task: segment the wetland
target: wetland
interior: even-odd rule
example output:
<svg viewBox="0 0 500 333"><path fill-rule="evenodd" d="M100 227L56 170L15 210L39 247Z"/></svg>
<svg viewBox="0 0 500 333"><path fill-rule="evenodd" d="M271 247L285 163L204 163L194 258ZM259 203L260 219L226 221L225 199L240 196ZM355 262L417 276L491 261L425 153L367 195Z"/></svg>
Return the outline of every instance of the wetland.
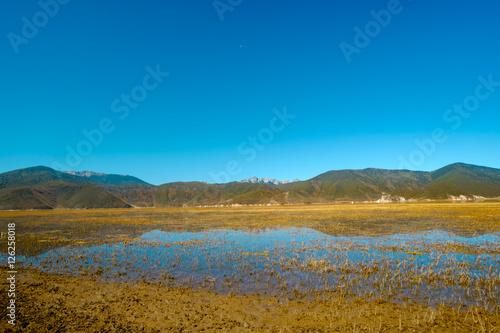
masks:
<svg viewBox="0 0 500 333"><path fill-rule="evenodd" d="M16 223L19 270L19 329L30 331L145 331L149 332L236 331L294 332L363 331L494 331L500 329L500 204L496 202L444 203L329 205L252 207L28 211L0 212L1 224Z"/></svg>

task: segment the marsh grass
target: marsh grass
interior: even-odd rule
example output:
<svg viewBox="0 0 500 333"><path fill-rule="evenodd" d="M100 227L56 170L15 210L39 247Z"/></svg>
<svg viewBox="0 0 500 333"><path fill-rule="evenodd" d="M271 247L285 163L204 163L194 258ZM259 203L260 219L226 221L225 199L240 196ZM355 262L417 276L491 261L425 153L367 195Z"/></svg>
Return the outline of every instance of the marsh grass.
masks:
<svg viewBox="0 0 500 333"><path fill-rule="evenodd" d="M489 311L498 311L500 296L500 257L497 253L499 245L484 237L466 238L455 238L447 236L441 240L436 237L444 233L430 233L426 235L363 237L331 237L309 229L295 229L237 232L225 230L191 234L205 239L166 240L161 237L169 237L169 233L154 231L133 242L87 247L68 247L26 259L26 267L63 275L92 276L101 281L138 282L199 289L204 288L215 292L233 294L253 294L266 295L291 300L322 301L340 297L346 300L361 298L368 301L380 300L404 303L409 300L433 306L444 305L465 309L475 305ZM499 239L493 236L489 239Z"/></svg>

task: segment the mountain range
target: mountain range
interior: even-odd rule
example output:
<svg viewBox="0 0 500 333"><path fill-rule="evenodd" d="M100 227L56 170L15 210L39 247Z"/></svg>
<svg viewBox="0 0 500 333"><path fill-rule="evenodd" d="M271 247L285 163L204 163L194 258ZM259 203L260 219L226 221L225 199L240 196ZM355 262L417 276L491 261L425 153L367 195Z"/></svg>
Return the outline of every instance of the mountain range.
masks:
<svg viewBox="0 0 500 333"><path fill-rule="evenodd" d="M412 200L474 200L488 198L500 199L500 169L492 168L461 163L455 163L431 172L400 170L390 170L369 168L360 170L343 170L329 171L305 181L280 181L273 179L253 177L242 181L219 184L210 184L202 182L176 182L155 186L131 176L107 174L88 171L79 172L75 171L60 172L44 166L40 166L16 170L0 174L0 210L79 208L119 208L220 205L275 204L298 204L344 202L398 202Z"/></svg>

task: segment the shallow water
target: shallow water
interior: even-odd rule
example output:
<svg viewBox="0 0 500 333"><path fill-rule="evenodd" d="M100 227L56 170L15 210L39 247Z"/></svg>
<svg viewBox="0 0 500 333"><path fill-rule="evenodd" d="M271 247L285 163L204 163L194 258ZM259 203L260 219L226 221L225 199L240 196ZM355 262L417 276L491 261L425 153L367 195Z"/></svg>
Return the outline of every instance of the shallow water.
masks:
<svg viewBox="0 0 500 333"><path fill-rule="evenodd" d="M59 249L34 257L24 258L24 264L47 272L72 275L89 274L104 280L144 282L197 288L202 287L225 293L257 293L289 298L326 298L334 296L376 298L398 301L412 300L435 304L439 303L468 305L478 303L494 304L500 297L500 236L491 234L474 237L458 237L443 231L375 237L333 237L308 228L292 228L288 229L262 229L241 231L229 230L217 230L195 233L174 233L159 231L148 232L132 243Z"/></svg>

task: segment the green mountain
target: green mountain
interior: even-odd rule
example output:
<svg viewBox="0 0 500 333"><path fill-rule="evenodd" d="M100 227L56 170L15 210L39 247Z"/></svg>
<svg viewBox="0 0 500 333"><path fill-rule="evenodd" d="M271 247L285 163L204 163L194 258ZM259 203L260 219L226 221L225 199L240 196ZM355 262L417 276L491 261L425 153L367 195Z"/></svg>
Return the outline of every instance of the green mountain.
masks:
<svg viewBox="0 0 500 333"><path fill-rule="evenodd" d="M122 200L134 206L141 207L154 207L156 187L140 179L132 176L100 173L89 171L68 171L64 173L81 177L81 181L89 182L102 189L111 193Z"/></svg>
<svg viewBox="0 0 500 333"><path fill-rule="evenodd" d="M209 184L201 182L177 182L154 186L132 176L110 175L88 171L82 172L61 172L42 166L16 170L0 174L0 210L13 209L95 208L157 207L180 206L254 204L288 204L321 203L349 201L381 201L423 200L431 199L438 200L460 199L500 198L500 169L491 168L460 163L455 163L431 172L375 169L329 171L308 180L276 185L263 183L234 182L222 184Z"/></svg>
<svg viewBox="0 0 500 333"><path fill-rule="evenodd" d="M402 191L398 193L409 198L421 199L425 198L432 199L448 199L451 195L455 196L464 195L468 197L479 196L490 198L500 196L499 190L500 184L500 169L491 168L460 163L455 163L429 173L430 181L426 184L425 188L419 191Z"/></svg>
<svg viewBox="0 0 500 333"><path fill-rule="evenodd" d="M156 193L156 206L180 206L211 205L246 204L265 204L273 202L278 203L284 203L283 198L285 193L277 188L267 184L257 184L234 182L223 184L210 184L199 182L177 182L160 185Z"/></svg>
<svg viewBox="0 0 500 333"><path fill-rule="evenodd" d="M0 189L11 187L28 186L32 186L42 184L51 181L64 181L72 183L85 183L86 181L84 178L56 171L56 170L43 166L39 166L16 170L0 174Z"/></svg>
<svg viewBox="0 0 500 333"><path fill-rule="evenodd" d="M417 172L405 170L387 170L370 168L361 170L348 170L330 171L317 176L309 180L301 182L285 184L276 186L281 190L289 192L288 198L292 202L319 202L342 201L365 201L376 200L380 198L382 194L389 194L406 190L410 191L423 190L431 177L425 172Z"/></svg>
<svg viewBox="0 0 500 333"><path fill-rule="evenodd" d="M109 185L86 178L57 171L47 167L40 166L17 170L0 174L0 210L17 209L42 209L65 208L129 208L131 205L106 189Z"/></svg>

